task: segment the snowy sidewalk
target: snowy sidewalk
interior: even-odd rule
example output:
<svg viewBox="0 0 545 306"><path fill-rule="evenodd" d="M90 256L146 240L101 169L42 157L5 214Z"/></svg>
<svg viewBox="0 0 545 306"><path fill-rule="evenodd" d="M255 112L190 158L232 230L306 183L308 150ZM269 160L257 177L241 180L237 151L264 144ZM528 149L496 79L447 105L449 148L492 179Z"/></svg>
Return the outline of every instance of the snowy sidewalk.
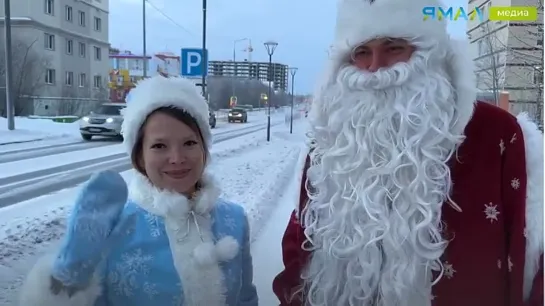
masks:
<svg viewBox="0 0 545 306"><path fill-rule="evenodd" d="M49 119L33 119L22 117L15 117L15 125L16 129L11 131L7 129L7 119L0 116L0 145L4 145L22 143L53 139L69 138L73 140L78 140L81 138L79 132L79 125L77 121L72 123L61 123L55 122Z"/></svg>
<svg viewBox="0 0 545 306"><path fill-rule="evenodd" d="M248 214L252 230L252 239L257 239L253 247L255 271L254 275L262 300L261 305L277 305L270 289L274 275L282 268L280 253L280 239L291 210L295 204L293 200L293 187L299 183L294 182L294 170L299 162L306 124L299 121L294 127L294 135L289 135L289 127L281 125L272 129L271 142L267 142L263 131L241 137L236 140L223 142L212 147L212 154L215 159L210 168L222 185L224 198L244 206ZM52 247L56 246L64 231L66 217L79 188L72 188L60 192L0 209L0 286L0 306L16 306L19 287L28 271L39 257ZM132 175L132 170L121 174L128 180Z"/></svg>
<svg viewBox="0 0 545 306"><path fill-rule="evenodd" d="M298 205L302 170L306 156L306 151L300 151L299 159L292 170L291 179L288 180L285 188L283 194L278 201L278 206L267 222L267 224L252 247L252 251L254 268L254 282L257 287L260 305L269 306L278 306L279 302L272 290L272 282L275 276L284 269L281 245L282 238L293 210Z"/></svg>

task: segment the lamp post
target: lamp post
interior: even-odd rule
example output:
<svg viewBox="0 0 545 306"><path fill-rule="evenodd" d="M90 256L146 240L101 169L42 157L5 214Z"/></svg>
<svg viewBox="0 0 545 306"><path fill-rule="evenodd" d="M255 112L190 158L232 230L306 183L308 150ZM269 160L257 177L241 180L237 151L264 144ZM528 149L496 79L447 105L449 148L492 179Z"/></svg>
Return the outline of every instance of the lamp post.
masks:
<svg viewBox="0 0 545 306"><path fill-rule="evenodd" d="M268 41L264 43L266 49L269 56L269 63L267 76L268 82L268 102L267 121L268 119L267 126L267 140L269 143L270 139L270 126L271 102L272 85L271 83L273 79L274 75L274 73L272 73L272 54L273 56L275 50L278 45L278 43L273 41Z"/></svg>
<svg viewBox="0 0 545 306"><path fill-rule="evenodd" d="M237 43L248 40L248 38L242 38L240 39L234 40L233 45L233 69L232 88L232 96L234 97L236 93L235 90L235 78L237 77L237 73L236 54L236 47Z"/></svg>
<svg viewBox="0 0 545 306"><path fill-rule="evenodd" d="M5 55L6 65L5 69L6 75L6 110L7 116L8 130L15 130L14 115L14 103L12 94L13 76L12 52L11 23L10 0L5 0L4 3L5 19L4 17L5 39Z"/></svg>
<svg viewBox="0 0 545 306"><path fill-rule="evenodd" d="M290 134L292 134L293 130L293 117L294 99L294 78L298 68L294 67L290 67L289 70L291 74L291 106L290 125Z"/></svg>
<svg viewBox="0 0 545 306"><path fill-rule="evenodd" d="M208 101L208 97L206 93L206 77L208 68L207 63L208 65L208 54L206 51L206 42L207 20L207 0L202 0L202 5L203 23L202 28L203 26L202 33L202 51L204 55L205 59L202 59L202 81L201 79L202 87L202 94L204 98Z"/></svg>
<svg viewBox="0 0 545 306"><path fill-rule="evenodd" d="M143 74L143 78L147 78L147 69L148 71L147 64L147 59L146 40L146 1L148 0L142 0L142 10L143 16L142 14L143 28Z"/></svg>

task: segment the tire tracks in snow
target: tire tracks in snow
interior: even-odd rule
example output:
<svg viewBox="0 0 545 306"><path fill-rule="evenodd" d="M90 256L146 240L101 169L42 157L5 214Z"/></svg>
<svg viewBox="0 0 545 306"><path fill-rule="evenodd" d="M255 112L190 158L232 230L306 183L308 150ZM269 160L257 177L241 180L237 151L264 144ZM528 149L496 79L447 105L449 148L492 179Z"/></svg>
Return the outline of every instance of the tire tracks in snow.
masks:
<svg viewBox="0 0 545 306"><path fill-rule="evenodd" d="M117 153L112 155L63 165L41 170L34 171L0 179L0 208L8 206L57 191L75 186L87 180L93 173L106 170L111 170L119 172L130 170L132 166L130 161L126 153ZM222 132L212 136L215 144L230 140L234 140L239 137L261 131L267 128L263 125L262 125ZM282 123L275 123L270 126L278 125ZM237 149L232 154L236 153Z"/></svg>

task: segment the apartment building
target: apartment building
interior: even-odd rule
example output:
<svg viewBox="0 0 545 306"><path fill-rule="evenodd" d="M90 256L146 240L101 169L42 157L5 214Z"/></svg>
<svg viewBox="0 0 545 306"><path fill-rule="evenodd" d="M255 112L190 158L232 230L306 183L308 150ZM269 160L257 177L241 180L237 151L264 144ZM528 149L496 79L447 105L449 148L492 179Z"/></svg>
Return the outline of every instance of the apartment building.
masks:
<svg viewBox="0 0 545 306"><path fill-rule="evenodd" d="M472 47L476 70L477 83L481 96L491 99L499 92L507 93L509 98L509 108L512 113L516 114L523 111L529 112L535 119L542 122L543 102L543 7L539 7L538 0L469 0L468 10L472 11L477 7L484 11L484 21L476 18L467 22L467 35ZM491 21L487 18L490 6L531 6L538 7L538 20L534 22L526 21L517 22L497 21Z"/></svg>
<svg viewBox="0 0 545 306"><path fill-rule="evenodd" d="M49 106L48 102L61 98L72 97L101 100L108 98L107 86L110 63L108 57L109 42L108 33L109 22L108 18L109 0L17 0L11 2L11 17L13 41L31 46L33 53L41 56L40 61L43 67L40 75L35 76L41 80L32 93L36 98L35 108ZM2 5L0 9L0 17L5 16ZM0 27L3 33L4 22L2 17ZM39 74L40 70L34 70L34 74Z"/></svg>
<svg viewBox="0 0 545 306"><path fill-rule="evenodd" d="M270 67L268 62L233 61L209 61L209 68L208 72L209 76L214 76L237 77L242 78L257 79L261 81L266 81L271 80L275 90L287 91L289 68L289 66L281 63L273 63Z"/></svg>
<svg viewBox="0 0 545 306"><path fill-rule="evenodd" d="M109 56L110 66L109 86L110 92L110 100L114 102L124 102L130 90L135 87L136 83L144 77L144 59L147 63L147 71L146 76L149 77L157 75L161 75L165 77L180 76L180 57L171 52L162 52L156 53L152 56L146 56L135 54L129 51L123 51L114 48L110 48Z"/></svg>

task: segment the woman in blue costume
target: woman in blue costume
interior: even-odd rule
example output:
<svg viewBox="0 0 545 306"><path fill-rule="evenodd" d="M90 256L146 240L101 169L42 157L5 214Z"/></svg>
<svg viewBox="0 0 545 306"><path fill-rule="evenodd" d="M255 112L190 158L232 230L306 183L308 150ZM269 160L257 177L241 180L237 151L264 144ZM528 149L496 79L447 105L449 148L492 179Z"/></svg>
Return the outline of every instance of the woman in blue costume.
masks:
<svg viewBox="0 0 545 306"><path fill-rule="evenodd" d="M219 198L220 190L208 168L210 157L211 133L208 122L208 106L192 82L179 78L164 78L160 76L141 81L131 93L131 100L124 111L123 134L125 147L135 170L129 187L118 173L108 171L95 174L82 188L69 219L66 234L58 249L40 259L30 272L22 288L20 306L234 306L258 306L258 299L253 280L252 258L250 254L248 221L243 208Z"/></svg>

